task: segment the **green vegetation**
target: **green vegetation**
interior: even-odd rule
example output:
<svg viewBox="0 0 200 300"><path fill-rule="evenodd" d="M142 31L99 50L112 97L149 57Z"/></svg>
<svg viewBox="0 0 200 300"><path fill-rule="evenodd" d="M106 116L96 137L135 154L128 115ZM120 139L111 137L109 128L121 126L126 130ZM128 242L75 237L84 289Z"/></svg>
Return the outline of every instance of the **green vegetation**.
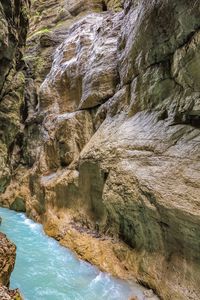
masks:
<svg viewBox="0 0 200 300"><path fill-rule="evenodd" d="M30 35L29 34L28 40L29 40L34 37L41 34L46 33L48 33L52 31L46 27L44 28L43 28L37 31Z"/></svg>

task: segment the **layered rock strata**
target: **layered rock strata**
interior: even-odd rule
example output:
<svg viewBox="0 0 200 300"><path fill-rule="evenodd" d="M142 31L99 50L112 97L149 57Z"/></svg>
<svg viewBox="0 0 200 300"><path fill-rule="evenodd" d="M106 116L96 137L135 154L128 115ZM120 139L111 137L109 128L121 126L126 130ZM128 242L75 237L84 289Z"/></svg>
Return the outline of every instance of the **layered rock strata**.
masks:
<svg viewBox="0 0 200 300"><path fill-rule="evenodd" d="M23 52L25 45L28 26L28 15L29 1L23 0L14 1L10 0L2 1L0 3L0 193L4 192L11 179L13 170L19 163L19 158L21 154L22 142L22 133L23 129L22 118L22 110L24 103L24 95L25 79L24 72ZM14 267L16 254L16 246L8 240L4 234L0 233L0 299L4 300L18 300L22 299L18 290L14 290L12 291L8 289L9 285L10 275Z"/></svg>
<svg viewBox="0 0 200 300"><path fill-rule="evenodd" d="M10 1L12 0L5 1L1 0L0 3L0 192L4 191L11 178L12 170L19 162L19 158L22 145L21 135L22 131L22 121L21 110L23 106L24 98L24 91L25 77L23 72L24 64L22 59L28 25L28 1Z"/></svg>
<svg viewBox="0 0 200 300"><path fill-rule="evenodd" d="M31 29L28 39L25 59L28 67L26 83L26 94L23 118L24 126L22 152L10 185L1 197L1 204L20 210L25 210L29 216L43 223L47 233L56 238L64 245L76 251L79 256L120 277L134 277L140 282L150 287L158 293L162 299L185 300L199 300L200 274L200 239L199 235L200 219L199 200L200 156L200 113L199 66L200 50L199 46L200 4L196 0L162 1L127 0L122 3L118 1L44 1L35 1L31 22Z"/></svg>

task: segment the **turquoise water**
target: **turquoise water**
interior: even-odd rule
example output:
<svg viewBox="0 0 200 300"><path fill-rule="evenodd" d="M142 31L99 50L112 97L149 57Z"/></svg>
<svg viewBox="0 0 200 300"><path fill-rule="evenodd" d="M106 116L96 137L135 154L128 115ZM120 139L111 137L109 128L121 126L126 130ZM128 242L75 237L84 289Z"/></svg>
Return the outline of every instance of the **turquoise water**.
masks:
<svg viewBox="0 0 200 300"><path fill-rule="evenodd" d="M133 295L137 296L139 300L143 298L143 292L139 285L132 284L116 279L105 273L100 272L98 269L88 263L77 259L71 251L61 246L53 239L46 236L43 231L42 226L26 218L24 214L14 212L0 207L0 215L3 221L0 227L0 231L4 232L17 246L17 257L15 267L11 277L11 288L19 288L24 296L25 300L127 300Z"/></svg>

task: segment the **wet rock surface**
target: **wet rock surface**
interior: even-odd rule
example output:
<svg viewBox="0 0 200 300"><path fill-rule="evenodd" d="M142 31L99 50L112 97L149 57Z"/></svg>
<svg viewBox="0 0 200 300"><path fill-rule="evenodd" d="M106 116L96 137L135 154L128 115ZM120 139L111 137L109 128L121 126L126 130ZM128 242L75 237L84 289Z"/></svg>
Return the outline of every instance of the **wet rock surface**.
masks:
<svg viewBox="0 0 200 300"><path fill-rule="evenodd" d="M120 277L134 277L140 282L150 287L164 299L182 300L199 299L200 275L199 237L200 217L199 208L200 148L199 53L200 4L196 1L122 1L68 1L61 1L35 1L32 8L32 13L25 57L27 67L23 116L24 128L21 138L21 151L17 151L19 144L14 143L15 170L10 185L1 196L1 203L5 206L14 208L17 200L24 204L28 215L44 224L46 232L57 239L64 245L76 251L79 256Z"/></svg>

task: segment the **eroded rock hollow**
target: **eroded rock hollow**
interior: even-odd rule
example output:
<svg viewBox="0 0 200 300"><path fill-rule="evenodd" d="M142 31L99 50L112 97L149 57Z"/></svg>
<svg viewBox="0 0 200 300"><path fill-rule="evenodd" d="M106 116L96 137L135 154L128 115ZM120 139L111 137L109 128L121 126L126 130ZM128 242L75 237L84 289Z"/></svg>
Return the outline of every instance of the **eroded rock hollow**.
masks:
<svg viewBox="0 0 200 300"><path fill-rule="evenodd" d="M43 224L46 232L77 253L81 257L116 275L124 278L133 277L154 290L163 299L184 300L188 299L199 300L200 289L200 141L200 2L195 0L147 1L143 0L107 1L93 1L71 0L47 1L37 0L32 3L29 33L23 58L19 49L23 48L27 22L22 9L16 25L19 30L17 35L18 47L16 52L13 40L16 35L10 30L8 6L1 1L0 11L5 17L0 34L0 87L1 91L0 114L1 138L0 201L2 205L20 211L26 211L27 215Z"/></svg>

